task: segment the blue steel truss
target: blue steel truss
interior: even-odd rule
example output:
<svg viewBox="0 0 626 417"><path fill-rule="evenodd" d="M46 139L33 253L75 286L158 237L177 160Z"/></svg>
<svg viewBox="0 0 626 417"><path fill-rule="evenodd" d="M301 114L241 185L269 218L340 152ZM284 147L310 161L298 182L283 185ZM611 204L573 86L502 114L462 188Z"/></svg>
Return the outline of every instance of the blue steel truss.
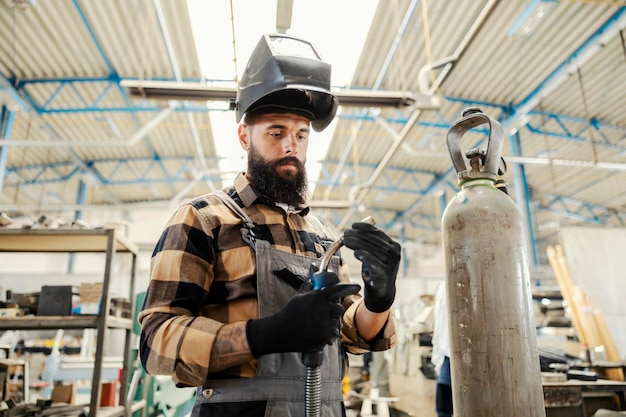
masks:
<svg viewBox="0 0 626 417"><path fill-rule="evenodd" d="M569 197L548 194L542 196L549 201L539 205L540 208L557 214L563 217L592 224L603 225L611 223L622 226L626 225L626 213L608 209L603 206L593 204Z"/></svg>
<svg viewBox="0 0 626 417"><path fill-rule="evenodd" d="M5 89L21 107L38 115L68 113L88 113L101 114L119 112L131 113L139 127L135 114L142 112L161 112L162 108L131 100L120 84L122 80L111 63L84 12L78 0L73 0L73 4L109 73L106 77L53 78L39 79L8 79L0 74L0 88ZM168 183L174 192L175 184L189 182L187 173L192 170L195 161L193 157L179 158L180 168L175 172L168 172L163 162L169 158L158 155L147 136L142 139L152 154L147 158L125 158L113 160L73 161L67 163L24 166L20 168L8 167L7 171L19 177L21 186L67 181L87 170L103 185L119 185L131 183ZM626 153L626 149L619 142L611 142L610 137L626 137L626 129L604 123L596 119L588 120L579 119L569 116L531 110L524 113L530 117L530 122L523 127L533 133L578 142L588 142L588 129L594 129L594 137L600 138L596 145L610 147L620 153ZM403 171L404 179L414 184L415 188L399 188L384 175L375 189L417 195L414 203L403 212L382 211L378 214L390 225L400 221L429 231L439 224L439 218L431 218L414 212L424 197L436 191L447 189L456 190L453 168L443 173ZM542 89L566 69L566 64L584 53L603 32L612 25L626 10L622 7L570 57L545 80L538 84L537 89L516 106L512 106L453 97L446 97L447 101L458 102L460 106L479 106L508 125L522 110L526 110L525 104L537 97ZM550 202L540 207L556 214L586 222L600 224L616 221L624 225L624 213L612 213L609 208L596 206L565 196L550 196ZM31 86L44 83L56 86L42 104L36 101L29 92ZM94 100L89 100L81 95L77 86L81 83L90 83L91 88L99 86L99 92ZM189 112L223 111L223 109L209 109L204 105L184 103L174 111ZM419 126L432 129L447 130L453 121L445 120L440 113L438 123L419 121ZM116 178L116 173L130 169L138 164L146 167L131 181ZM75 97L77 105L69 107L59 104L56 98L69 93ZM201 81L197 79L180 79L173 61L174 79L160 79L164 81ZM322 171L321 184L329 184L333 176L327 171ZM406 124L407 120L400 117L385 119L389 124ZM343 115L339 117L375 120L366 113L359 116ZM121 97L122 106L104 106L104 102L119 102ZM422 184L424 173L429 179L428 184ZM524 197L530 202L531 197L526 189ZM105 100L114 94L117 100ZM402 170L390 166L389 170ZM526 180L522 170L522 182ZM106 163L108 170L101 169Z"/></svg>
<svg viewBox="0 0 626 417"><path fill-rule="evenodd" d="M100 106L104 96L119 88L119 77L92 78L71 78L33 79L17 81L16 90L38 114L63 113L75 113L146 112L155 112L163 111L161 107L144 105L143 103L112 107ZM618 143L612 143L609 137L625 137L626 129L595 120L587 120L570 116L538 111L530 111L531 118L525 128L535 134L578 142L588 142L588 129L594 129L594 137L602 139L596 141L596 145L609 147L618 152L626 153L626 149ZM77 94L77 90L72 87L75 83L88 83L100 85L102 90L95 101L89 102L82 98L77 101L82 104L72 107L63 107L54 103L62 89L70 89ZM59 181L80 171L76 166L74 171L60 170L58 164L42 164L44 165L23 167L25 173L35 171L40 175L29 174L24 176L24 185L37 183L38 178L48 178L44 181ZM151 168L158 167L162 172L161 176L139 175L135 183L151 182L167 182L176 183L183 180L177 174L168 172L160 161L168 158L162 158L153 151L150 158L153 162ZM459 103L459 107L480 106L488 113L508 114L507 107L499 104L447 96L446 100ZM41 106L28 93L28 86L40 83L56 83L57 87ZM453 121L445 121L441 116L439 122L417 121L420 127L439 130L447 130ZM187 103L174 110L180 112L205 112L213 110L203 105L195 105ZM361 119L375 121L374 117L367 115L351 115L345 114L338 117L349 119ZM385 118L386 123L403 125L408 121L404 117ZM113 162L119 167L132 162L137 162L136 158L124 158ZM113 179L100 176L104 185L121 184ZM86 161L90 167L101 163L114 163L110 160L103 161ZM183 171L193 165L193 158L189 157L183 166ZM43 175L44 171L53 172L58 169L64 175ZM327 178L321 178L319 183L327 185L332 175L327 173ZM8 172L16 172L16 168L10 168ZM406 192L402 190L395 190L399 192Z"/></svg>
<svg viewBox="0 0 626 417"><path fill-rule="evenodd" d="M109 186L136 184L156 184L190 182L187 173L194 172L194 157L138 157L134 158L106 159L84 161L102 185ZM65 182L82 175L84 171L70 161L42 164L36 164L7 168L8 173L20 178L20 186L36 185ZM133 172L136 177L132 180L117 178L120 172ZM168 170L163 166L163 162L176 162L178 167L174 172ZM137 173L136 166L144 167ZM217 161L217 157L212 159ZM107 172L106 176L103 172Z"/></svg>
<svg viewBox="0 0 626 417"><path fill-rule="evenodd" d="M123 106L113 108L99 106L104 94L110 93L113 84L118 85L120 79L96 78L72 79L56 79L33 80L20 80L16 89L30 104L34 110L42 114L51 113L89 113L128 112L155 112L162 111L161 107L136 105L131 107ZM161 157L153 152L153 156L146 158L125 158L113 160L85 161L87 166L95 168L95 174L101 181L103 185L119 185L133 183L177 183L187 181L189 177L182 175L193 167L193 157L181 158L173 158ZM595 145L612 147L615 151L626 153L626 148L610 141L608 137L617 137L626 135L626 129L601 122L597 120L587 120L570 116L537 111L531 111L531 119L525 127L533 133L576 142L588 141L588 129L593 127L596 138L603 138ZM71 162L64 163L33 165L21 167L22 186L40 183L65 181L83 170ZM68 88L75 83L85 82L104 83L99 99L91 103L81 100L82 106L70 107L54 106L54 99L62 88ZM60 85L42 105L38 105L28 92L28 86L32 84L53 82ZM133 164L150 161L149 169L138 175L135 181L115 180L114 173L125 165ZM460 107L481 106L488 114L492 110L506 114L506 107L498 104L452 97L446 97L448 101L460 103ZM453 121L446 121L441 118L439 122L417 121L420 127L439 130L447 130ZM182 112L204 112L211 111L205 106L188 104L174 110ZM168 172L162 163L166 160L175 160L184 161L177 173ZM443 175L439 173L438 180L433 184L432 189L438 189L441 184L450 182L451 170ZM101 164L115 164L116 168L106 177L96 168ZM381 190L409 193L416 191L399 189L385 179L386 184ZM323 185L329 185L333 174L323 170L319 182ZM359 118L374 121L373 116L363 115L349 115L345 114L338 117L349 119ZM404 125L408 120L396 117L385 119L386 123ZM18 168L8 168L8 172L18 174ZM154 175L155 168L161 170L161 175ZM410 176L410 170L405 170L405 175Z"/></svg>

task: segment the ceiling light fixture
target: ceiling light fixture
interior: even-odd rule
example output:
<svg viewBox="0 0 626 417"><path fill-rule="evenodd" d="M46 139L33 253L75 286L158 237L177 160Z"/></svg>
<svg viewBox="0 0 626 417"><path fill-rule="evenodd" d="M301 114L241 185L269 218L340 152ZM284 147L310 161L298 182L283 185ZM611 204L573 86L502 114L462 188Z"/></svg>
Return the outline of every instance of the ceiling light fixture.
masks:
<svg viewBox="0 0 626 417"><path fill-rule="evenodd" d="M125 88L131 97L158 100L172 100L225 101L229 102L236 98L236 87L213 87L201 83L189 82L180 82L133 80L121 80L120 85ZM407 91L361 90L352 90L332 91L338 99L341 106L362 107L417 107L423 109L439 109L441 104L439 97L425 94L417 94Z"/></svg>
<svg viewBox="0 0 626 417"><path fill-rule="evenodd" d="M558 0L533 0L524 10L519 17L513 24L509 30L507 37L523 39L528 38L537 28L540 24L558 4Z"/></svg>

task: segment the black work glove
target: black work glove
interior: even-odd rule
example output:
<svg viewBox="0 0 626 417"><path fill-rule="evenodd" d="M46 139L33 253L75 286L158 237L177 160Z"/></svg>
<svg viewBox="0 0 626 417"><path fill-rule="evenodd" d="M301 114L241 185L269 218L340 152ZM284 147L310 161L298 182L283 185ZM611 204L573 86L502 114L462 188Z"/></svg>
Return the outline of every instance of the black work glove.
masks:
<svg viewBox="0 0 626 417"><path fill-rule="evenodd" d="M332 285L322 289L296 294L279 312L267 317L248 321L246 328L247 339L252 353L255 358L268 354L286 352L304 352L319 348L331 343L339 336L340 326L340 319L343 314L344 309L338 301L341 297L355 293L354 289L347 293L346 287L339 285ZM339 281L335 274L331 272L322 272L322 274L332 274L336 276L329 281Z"/></svg>
<svg viewBox="0 0 626 417"><path fill-rule="evenodd" d="M364 283L365 306L371 311L377 313L383 312L390 308L395 298L396 289L395 283L401 256L401 249L400 244L393 240L383 231L368 223L362 222L357 222L352 225L352 229L345 230L343 239L344 245L354 251L354 256L362 262L362 276Z"/></svg>

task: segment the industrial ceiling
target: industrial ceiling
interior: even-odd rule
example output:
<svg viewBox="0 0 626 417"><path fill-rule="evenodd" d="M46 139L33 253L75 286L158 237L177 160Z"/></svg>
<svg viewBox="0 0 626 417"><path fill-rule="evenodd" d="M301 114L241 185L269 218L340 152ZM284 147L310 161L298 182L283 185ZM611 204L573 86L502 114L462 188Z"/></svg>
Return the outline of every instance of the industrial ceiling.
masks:
<svg viewBox="0 0 626 417"><path fill-rule="evenodd" d="M626 220L626 3L619 1L529 0L380 0L351 82L342 92L399 92L417 97L415 104L396 107L342 106L319 177L311 197L317 214L339 230L370 213L379 225L401 240L440 244L441 211L459 189L446 144L446 132L467 107L478 107L503 125L505 133L504 151L510 195L516 200L526 222L535 264L545 262L545 247L558 241L559 226L577 224L622 228ZM223 186L210 116L211 107L197 100L171 101L133 95L124 83L150 82L205 83L197 55L186 2L178 0L95 1L77 0L26 1L3 0L0 4L0 129L0 211L12 216L54 212L69 216L92 210L131 210L135 208L166 207ZM488 132L483 127L468 135L467 147L486 147ZM275 3L277 19L289 23L292 2L280 0ZM350 28L350 17L346 15L343 30ZM296 26L286 31L298 36ZM237 25L238 15L228 17ZM261 33L251 31L255 40Z"/></svg>

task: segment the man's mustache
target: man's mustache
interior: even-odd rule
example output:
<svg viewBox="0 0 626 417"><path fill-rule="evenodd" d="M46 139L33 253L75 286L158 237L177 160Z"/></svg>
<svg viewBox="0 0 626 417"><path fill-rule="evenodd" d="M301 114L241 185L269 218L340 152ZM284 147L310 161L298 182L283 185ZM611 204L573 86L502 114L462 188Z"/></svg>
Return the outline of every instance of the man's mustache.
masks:
<svg viewBox="0 0 626 417"><path fill-rule="evenodd" d="M274 162L274 165L277 166L285 165L289 163L291 163L295 164L298 168L302 169L303 165L300 161L300 160L295 157L291 156L287 157L284 157Z"/></svg>

